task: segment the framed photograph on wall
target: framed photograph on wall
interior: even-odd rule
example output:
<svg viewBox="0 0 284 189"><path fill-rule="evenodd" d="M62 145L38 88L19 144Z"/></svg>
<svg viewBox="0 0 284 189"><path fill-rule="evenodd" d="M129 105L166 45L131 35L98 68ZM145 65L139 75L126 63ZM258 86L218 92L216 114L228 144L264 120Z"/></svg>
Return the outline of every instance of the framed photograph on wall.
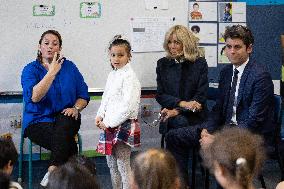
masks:
<svg viewBox="0 0 284 189"><path fill-rule="evenodd" d="M193 2L191 1L188 3L189 7L188 9L189 11L188 15L189 21L217 21L217 14L218 16L217 10L217 6L218 6L217 2Z"/></svg>
<svg viewBox="0 0 284 189"><path fill-rule="evenodd" d="M199 47L202 52L202 53L206 60L208 65L208 67L217 67L217 46L199 46Z"/></svg>
<svg viewBox="0 0 284 189"><path fill-rule="evenodd" d="M214 44L218 43L217 42L217 23L196 23L190 22L189 25L189 30L191 30L199 39L199 43Z"/></svg>
<svg viewBox="0 0 284 189"><path fill-rule="evenodd" d="M225 46L225 44L219 44L218 47L218 62L219 64L230 63L229 59L228 59L224 50Z"/></svg>
<svg viewBox="0 0 284 189"><path fill-rule="evenodd" d="M220 2L218 3L219 17L219 22L246 22L246 3L244 2Z"/></svg>

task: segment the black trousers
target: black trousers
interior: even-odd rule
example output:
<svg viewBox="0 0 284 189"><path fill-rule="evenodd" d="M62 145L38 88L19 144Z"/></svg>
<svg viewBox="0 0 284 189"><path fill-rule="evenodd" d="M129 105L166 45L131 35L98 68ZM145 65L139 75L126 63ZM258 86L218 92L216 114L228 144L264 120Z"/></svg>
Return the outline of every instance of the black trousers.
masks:
<svg viewBox="0 0 284 189"><path fill-rule="evenodd" d="M54 165L56 166L64 164L70 157L78 153L77 145L74 136L79 132L81 122L80 115L76 121L73 117L68 116L64 116L64 114L58 113L55 117L55 122L51 123L43 122L30 125L25 129L24 136L29 138L33 142L51 151L50 165Z"/></svg>
<svg viewBox="0 0 284 189"><path fill-rule="evenodd" d="M179 167L182 179L183 179L184 184L188 186L189 184L189 178L188 171L189 163L188 165L189 160L189 156L192 149L199 146L200 132L202 129L203 124L189 125L189 124L187 120L184 116L176 116L176 119L169 120L168 125L168 129L169 129L165 136L166 145L166 149L170 151L175 158Z"/></svg>

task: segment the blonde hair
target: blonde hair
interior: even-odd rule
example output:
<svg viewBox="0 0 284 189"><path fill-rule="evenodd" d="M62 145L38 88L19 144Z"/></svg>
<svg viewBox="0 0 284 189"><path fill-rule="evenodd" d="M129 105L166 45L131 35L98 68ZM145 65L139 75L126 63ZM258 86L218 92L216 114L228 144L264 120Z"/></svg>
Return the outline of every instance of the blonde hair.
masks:
<svg viewBox="0 0 284 189"><path fill-rule="evenodd" d="M133 179L135 183L139 189L167 189L176 188L175 185L178 178L179 180L177 164L173 156L168 152L164 150L160 149L150 149L145 152L141 153L135 158L133 166L133 174L134 178Z"/></svg>
<svg viewBox="0 0 284 189"><path fill-rule="evenodd" d="M165 40L164 41L163 46L167 54L166 56L169 58L173 58L170 52L169 51L168 43L173 34L175 34L177 38L178 41L182 44L183 48L183 54L184 58L192 62L195 62L196 59L201 56L200 51L198 47L198 38L194 36L194 34L185 27L181 25L175 25L168 30L165 36Z"/></svg>
<svg viewBox="0 0 284 189"><path fill-rule="evenodd" d="M252 182L254 177L259 171L263 163L265 158L264 149L265 149L263 140L261 136L252 133L246 129L235 128L226 128L216 134L213 143L208 148L201 151L206 166L213 172L214 170L214 162L218 163L221 167L225 169L227 174L231 179L236 181L243 189L247 189Z"/></svg>

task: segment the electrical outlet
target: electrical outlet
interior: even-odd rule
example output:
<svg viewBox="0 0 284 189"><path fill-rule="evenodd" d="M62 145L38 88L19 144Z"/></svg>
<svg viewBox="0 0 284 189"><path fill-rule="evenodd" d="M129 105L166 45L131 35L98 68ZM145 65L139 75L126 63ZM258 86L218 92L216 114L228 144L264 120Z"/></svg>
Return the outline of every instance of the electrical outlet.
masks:
<svg viewBox="0 0 284 189"><path fill-rule="evenodd" d="M152 114L152 105L150 104L142 104L141 107L141 116L144 117L150 117Z"/></svg>

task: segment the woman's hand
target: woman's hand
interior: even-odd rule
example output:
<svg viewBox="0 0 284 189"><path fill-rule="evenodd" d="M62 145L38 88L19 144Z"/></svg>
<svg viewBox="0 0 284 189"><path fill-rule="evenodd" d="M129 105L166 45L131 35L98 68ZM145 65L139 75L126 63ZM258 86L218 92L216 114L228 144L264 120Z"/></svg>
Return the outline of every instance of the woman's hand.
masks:
<svg viewBox="0 0 284 189"><path fill-rule="evenodd" d="M170 110L166 108L164 108L161 112L162 118L161 119L163 122L172 117L174 117L178 115L179 114L178 110L174 109Z"/></svg>
<svg viewBox="0 0 284 189"><path fill-rule="evenodd" d="M71 116L75 118L76 121L78 119L79 111L75 108L68 108L64 109L61 113L62 113L66 116Z"/></svg>
<svg viewBox="0 0 284 189"><path fill-rule="evenodd" d="M199 102L195 101L188 101L190 102L186 101L181 101L179 104L179 106L183 108L188 109L194 112L196 111L200 111L202 108L202 106Z"/></svg>
<svg viewBox="0 0 284 189"><path fill-rule="evenodd" d="M57 73L60 71L62 63L64 62L62 54L57 61L56 59L57 55L59 53L55 52L52 62L50 64L47 62L42 62L43 66L49 71L47 73L40 82L33 87L32 97L32 101L35 103L39 102L47 93L55 78Z"/></svg>
<svg viewBox="0 0 284 189"><path fill-rule="evenodd" d="M44 63L44 66L46 66L48 70L48 72L54 75L55 75L60 71L63 61L64 61L63 56L61 53L59 57L57 60L58 52L55 52L52 62L50 64L46 63Z"/></svg>

